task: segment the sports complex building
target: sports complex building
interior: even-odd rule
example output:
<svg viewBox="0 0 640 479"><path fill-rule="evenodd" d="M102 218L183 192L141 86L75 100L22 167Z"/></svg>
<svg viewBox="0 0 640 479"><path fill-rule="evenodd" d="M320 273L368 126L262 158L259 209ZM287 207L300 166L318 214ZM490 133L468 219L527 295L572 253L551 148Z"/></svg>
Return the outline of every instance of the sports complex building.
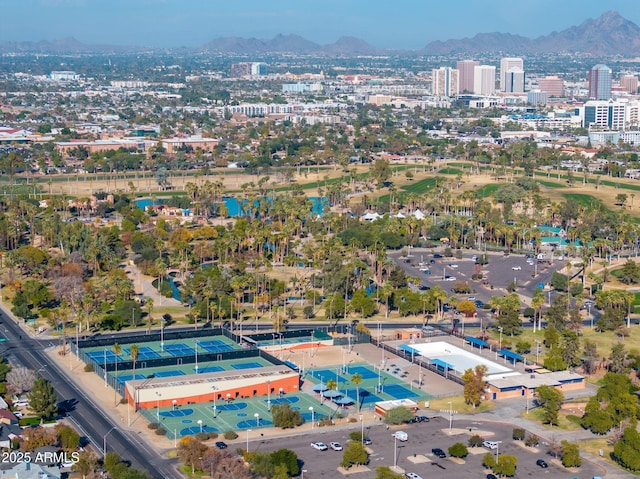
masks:
<svg viewBox="0 0 640 479"><path fill-rule="evenodd" d="M585 388L585 378L571 371L560 371L552 372L532 363L528 364L525 357L507 349L496 348L490 342L469 336L445 341L435 338L422 341L416 339L409 342L397 342L395 347L398 354L452 380L462 384L462 376L467 369L473 369L478 365L486 365L486 392L490 399L496 400L517 397L532 398L537 388L543 385L553 386L563 391ZM453 345L454 340L462 346Z"/></svg>
<svg viewBox="0 0 640 479"><path fill-rule="evenodd" d="M333 337L320 330L304 330L239 336L226 329L203 328L177 331L155 332L151 334L99 336L77 341L71 346L82 361L91 365L106 387L112 387L125 399L131 411L138 411L151 422L157 423L175 438L200 432L255 429L272 425L271 406L287 403L308 422L353 413L359 408L374 412L376 402L402 399L421 400L432 398L427 393L378 367L365 362L343 361L341 366L311 366L305 370L304 364L295 364L282 358L292 357L291 352L297 352L299 358L312 357L319 349L342 345L345 352L352 341L369 342L369 336ZM357 372L363 381L357 385L350 380ZM135 362L131 351L134 343L138 352ZM340 359L340 348L336 348L337 363Z"/></svg>

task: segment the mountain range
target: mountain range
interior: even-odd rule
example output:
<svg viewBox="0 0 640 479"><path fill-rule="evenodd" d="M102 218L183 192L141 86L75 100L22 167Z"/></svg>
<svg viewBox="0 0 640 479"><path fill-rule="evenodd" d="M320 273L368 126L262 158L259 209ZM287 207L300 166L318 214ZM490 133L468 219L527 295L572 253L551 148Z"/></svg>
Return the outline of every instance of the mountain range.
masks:
<svg viewBox="0 0 640 479"><path fill-rule="evenodd" d="M346 36L331 44L321 45L294 34L285 35L280 34L271 39L231 37L217 38L199 47L185 50L195 52L235 55L284 54L341 56L394 55L437 55L491 53L499 52L516 54L579 53L601 56L621 55L625 57L640 56L640 27L612 10L595 19L588 19L579 25L533 39L510 33L482 33L470 38L431 42L420 50L404 51L379 49L358 38ZM90 45L82 43L72 37L50 41L0 43L0 53L17 52L52 53L130 52L144 50L134 46ZM153 49L143 48L148 51Z"/></svg>

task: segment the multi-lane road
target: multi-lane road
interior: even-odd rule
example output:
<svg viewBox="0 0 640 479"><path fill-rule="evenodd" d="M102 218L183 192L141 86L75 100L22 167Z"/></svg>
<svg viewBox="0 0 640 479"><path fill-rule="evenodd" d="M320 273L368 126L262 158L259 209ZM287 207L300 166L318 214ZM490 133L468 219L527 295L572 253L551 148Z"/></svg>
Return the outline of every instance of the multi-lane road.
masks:
<svg viewBox="0 0 640 479"><path fill-rule="evenodd" d="M44 349L51 344L47 341L39 341L28 336L4 311L0 311L0 334L7 340L0 345L0 354L13 364L23 366L35 370L46 379L51 382L60 401L67 405L72 405L66 415L66 419L72 422L81 435L86 437L97 452L102 452L105 436L108 451L116 452L123 460L128 461L135 467L146 471L151 477L161 479L173 479L180 476L175 462L162 457L159 452L150 447L138 433L127 430L100 407L90 395L74 384L73 378L69 375L74 373L62 369L56 362L49 359Z"/></svg>

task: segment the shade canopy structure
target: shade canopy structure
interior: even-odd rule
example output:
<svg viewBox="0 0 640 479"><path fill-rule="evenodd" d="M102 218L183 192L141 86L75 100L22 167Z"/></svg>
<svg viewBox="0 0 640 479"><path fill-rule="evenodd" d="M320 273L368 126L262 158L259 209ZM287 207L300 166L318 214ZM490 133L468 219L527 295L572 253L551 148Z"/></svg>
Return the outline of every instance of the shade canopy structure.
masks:
<svg viewBox="0 0 640 479"><path fill-rule="evenodd" d="M348 396L343 396L333 400L336 404L340 405L344 405L353 404L355 401L351 398Z"/></svg>
<svg viewBox="0 0 640 479"><path fill-rule="evenodd" d="M332 398L330 399L341 397L342 395L343 394L336 390L326 390L322 393L325 398Z"/></svg>
<svg viewBox="0 0 640 479"><path fill-rule="evenodd" d="M313 386L312 389L315 392L322 392L327 390L328 388L325 383L320 383Z"/></svg>

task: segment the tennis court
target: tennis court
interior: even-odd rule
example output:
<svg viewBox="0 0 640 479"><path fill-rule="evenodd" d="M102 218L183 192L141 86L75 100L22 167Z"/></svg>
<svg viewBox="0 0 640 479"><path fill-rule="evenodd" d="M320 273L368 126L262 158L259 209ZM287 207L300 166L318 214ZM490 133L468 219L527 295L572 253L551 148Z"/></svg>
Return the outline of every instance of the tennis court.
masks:
<svg viewBox="0 0 640 479"><path fill-rule="evenodd" d="M262 357L252 357L248 358L229 360L203 362L198 364L197 374L201 374L217 372L245 370L272 366L274 365ZM194 363L183 364L150 368L136 368L136 379L167 378L196 374L195 364ZM112 371L108 373L112 377L117 377L118 382L121 384L134 379L130 371Z"/></svg>
<svg viewBox="0 0 640 479"><path fill-rule="evenodd" d="M185 406L173 406L161 407L159 411L155 408L139 410L150 422L160 422L161 426L166 429L168 438L180 437L199 433L202 425L202 432L215 432L222 433L229 430L238 431L273 426L273 420L266 396L259 396L248 398L244 398L240 401L228 400L219 400L215 402L215 413L213 409L213 401ZM292 409L299 411L305 421L311 421L312 412L308 409L313 408L313 418L316 422L332 415L332 411L327 405L321 404L318 399L304 393L292 393L284 395L271 395L271 406L278 404L290 404ZM198 424L199 419L203 424Z"/></svg>
<svg viewBox="0 0 640 479"><path fill-rule="evenodd" d="M168 344L164 346L164 350L168 352L171 356L188 356L195 355L195 349L183 343L178 343L174 344Z"/></svg>
<svg viewBox="0 0 640 479"><path fill-rule="evenodd" d="M241 347L230 339L223 336L206 337L180 340L168 340L161 344L158 340L138 345L138 351L137 362L142 361L168 357L194 356L197 350L198 354L211 353L221 353L241 349ZM131 361L131 345L135 343L135 338L125 337L121 339L126 342L120 343L121 349L120 354L116 355L113 350L113 346L103 347L83 348L83 352L92 360L99 364Z"/></svg>
<svg viewBox="0 0 640 479"><path fill-rule="evenodd" d="M263 365L257 362L246 362L248 363L243 363L233 364L232 367L234 369L250 369L259 368L263 367Z"/></svg>
<svg viewBox="0 0 640 479"><path fill-rule="evenodd" d="M360 374L363 380L377 378L378 376L377 372L374 371L367 367L361 366L349 366L346 371L351 375L356 374Z"/></svg>
<svg viewBox="0 0 640 479"><path fill-rule="evenodd" d="M432 396L419 388L414 388L411 383L405 382L399 377L365 363L349 365L347 369L348 375L338 375L337 381L335 370L327 369L308 370L306 378L311 380L315 385L321 382L326 385L329 380L336 381L336 390L339 394L334 399L346 396L358 401L363 405L368 405L380 401L405 398L424 400L432 399ZM359 374L363 380L357 389L351 381L353 374ZM331 401L331 398L326 398L325 401ZM317 398L321 397L319 392Z"/></svg>
<svg viewBox="0 0 640 479"><path fill-rule="evenodd" d="M348 381L343 377L338 374L339 368L334 370L324 369L313 370L312 373L313 377L326 383L327 381L332 380L336 381L338 383L343 383Z"/></svg>
<svg viewBox="0 0 640 479"><path fill-rule="evenodd" d="M399 384L388 384L383 387L383 391L387 394L391 396L395 399L404 399L402 398L411 399L420 397L420 395L411 390L410 390L403 386Z"/></svg>

